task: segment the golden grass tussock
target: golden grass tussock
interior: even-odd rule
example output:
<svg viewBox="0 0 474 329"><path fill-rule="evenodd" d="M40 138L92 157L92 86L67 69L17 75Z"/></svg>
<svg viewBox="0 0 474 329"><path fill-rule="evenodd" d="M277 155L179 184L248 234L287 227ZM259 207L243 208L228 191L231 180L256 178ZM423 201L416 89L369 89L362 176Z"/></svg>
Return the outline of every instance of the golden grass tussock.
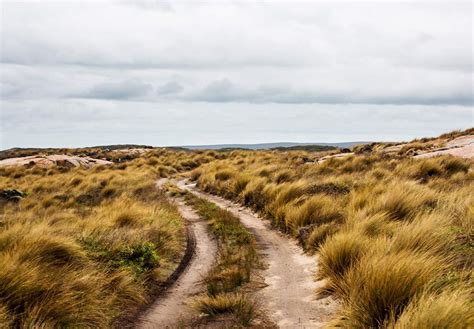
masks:
<svg viewBox="0 0 474 329"><path fill-rule="evenodd" d="M472 307L472 299L467 289L454 289L437 294L433 293L425 293L411 302L403 311L398 320L389 324L388 327L397 329L412 328L424 328L428 329L445 328L455 328L466 329L471 328L474 321L474 311Z"/></svg>
<svg viewBox="0 0 474 329"><path fill-rule="evenodd" d="M330 197L324 196L317 196L315 197L311 197L306 200L300 202L296 201L289 211L286 212L286 225L294 231L298 230L301 227L309 225L313 225L317 226L331 222L341 222L343 219L343 212L338 208L336 203Z"/></svg>
<svg viewBox="0 0 474 329"><path fill-rule="evenodd" d="M248 326L251 322L254 316L254 305L245 295L239 294L232 294L222 294L214 297L210 296L205 296L198 298L195 302L195 307L199 312L208 316L213 317L224 314L233 314L238 320L241 325Z"/></svg>
<svg viewBox="0 0 474 329"><path fill-rule="evenodd" d="M127 168L77 169L60 170L54 167L47 170L33 170L36 168L17 168L13 171L1 169L0 186L7 188L16 188L27 193L19 202L5 202L0 207L0 316L2 323L14 323L18 327L89 327L108 328L120 317L133 311L148 301L150 294L167 276L178 263L183 249L184 235L182 220L174 206L168 203L154 185L155 176L147 165L136 166L135 160L128 163Z"/></svg>
<svg viewBox="0 0 474 329"><path fill-rule="evenodd" d="M345 273L358 262L361 257L369 250L371 242L368 238L361 234L357 234L356 232L344 232L342 231L337 233L327 240L319 249L319 268L318 275L319 277L328 279L328 285L323 289L328 289L332 291L341 291L341 286L340 285Z"/></svg>
<svg viewBox="0 0 474 329"><path fill-rule="evenodd" d="M236 153L213 163L205 164L199 168L201 175L197 178L198 184L217 194L234 199L252 208L269 219L275 227L297 238L303 247L319 255L319 277L327 279L325 289L331 291L341 298L342 304L337 322L344 327L394 327L401 328L411 321L423 323L422 317L442 302L430 304L428 300L446 300L444 293L449 294L460 283L469 284L472 270L472 239L474 228L473 160L444 156L428 159L413 159L408 155L433 147L433 143L421 140L410 144L398 154L377 154L377 144L361 147L356 155L339 158L330 158L322 163L309 163L304 159L319 158L304 152L285 152L247 151L245 163ZM224 183L212 177L219 170L228 170L235 173ZM451 328L448 317L441 313L432 326ZM467 317L462 317L460 328ZM415 319L419 309L420 320ZM464 297L467 289L461 289Z"/></svg>
<svg viewBox="0 0 474 329"><path fill-rule="evenodd" d="M118 317L144 303L155 285L162 281L180 259L184 244L183 225L178 212L155 187L156 178L184 174L194 180L200 189L240 202L268 218L274 227L298 239L303 247L319 256L319 277L326 279L326 289L338 297L342 304L333 325L358 328L374 327L391 328L423 327L430 328L467 328L472 322L472 284L474 220L474 160L445 156L415 160L411 155L432 148L441 143L441 138L452 138L473 132L471 128L464 132L454 132L439 138L416 140L401 148L400 152L387 154L380 151L385 145L376 143L356 147L353 155L316 161L332 152L280 151L197 151L154 149L130 158L99 152L117 162L112 166L97 166L92 169L20 167L0 168L0 188L16 189L27 193L15 199L0 202L0 321L22 327L110 327ZM223 248L218 262L206 281L208 293L200 307L203 313L213 316L221 312L235 313L242 325L250 323L252 311L241 288L252 279L252 269L258 263L251 234L240 227L232 216L209 205L193 201L221 241Z"/></svg>
<svg viewBox="0 0 474 329"><path fill-rule="evenodd" d="M340 288L340 295L343 301L348 307L344 308L339 323L346 327L362 328L373 327L382 327L392 318L397 318L402 312L404 308L411 300L422 292L429 282L441 274L445 268L441 260L433 256L409 251L402 251L395 253L390 253L382 251L368 253L359 260L356 265L349 269L343 279Z"/></svg>

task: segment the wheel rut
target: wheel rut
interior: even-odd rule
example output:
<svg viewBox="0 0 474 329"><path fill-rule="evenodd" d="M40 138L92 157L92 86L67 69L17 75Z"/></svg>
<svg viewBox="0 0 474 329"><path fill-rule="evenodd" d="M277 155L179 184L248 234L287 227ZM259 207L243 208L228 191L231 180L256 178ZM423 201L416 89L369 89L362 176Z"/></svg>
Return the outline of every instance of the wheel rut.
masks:
<svg viewBox="0 0 474 329"><path fill-rule="evenodd" d="M263 220L250 210L223 198L205 193L197 189L195 184L187 184L185 180L177 181L178 187L216 204L218 206L229 211L239 218L245 227L255 234L262 257L267 266L261 273L267 286L257 292L257 296L262 306L273 321L281 328L319 328L325 325L337 308L337 303L330 296L323 299L316 299L315 290L324 283L314 281L317 265L317 258L306 254L295 242L282 234L271 228L269 221Z"/></svg>
<svg viewBox="0 0 474 329"><path fill-rule="evenodd" d="M181 326L191 319L194 313L189 303L192 297L200 293L205 289L202 280L211 268L217 256L217 246L215 240L208 231L207 223L189 206L185 204L183 200L177 199L175 201L179 211L186 222L188 233L188 243L194 244L191 248L190 260L184 262L183 268L175 271L177 278L172 278L175 280L157 301L149 307L148 311L141 316L136 327L141 329L148 328L175 328ZM161 180L157 182L159 188L167 180Z"/></svg>

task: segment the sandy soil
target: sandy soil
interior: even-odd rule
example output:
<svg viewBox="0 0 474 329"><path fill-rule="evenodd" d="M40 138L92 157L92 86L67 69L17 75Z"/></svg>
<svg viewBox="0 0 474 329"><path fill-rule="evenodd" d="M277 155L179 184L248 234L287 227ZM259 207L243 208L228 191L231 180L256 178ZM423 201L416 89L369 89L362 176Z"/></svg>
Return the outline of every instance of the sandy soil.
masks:
<svg viewBox="0 0 474 329"><path fill-rule="evenodd" d="M188 206L182 201L177 201L177 205L180 212L183 217L187 222L189 231L193 233L196 243L195 252L188 266L179 277L176 281L150 308L141 318L137 327L140 328L175 328L190 319L194 315L190 305L191 298L204 290L202 279L211 268L215 260L217 251L216 242L208 232L207 225L205 221L200 218L192 208ZM159 186L163 184L165 180L161 180L156 184Z"/></svg>
<svg viewBox="0 0 474 329"><path fill-rule="evenodd" d="M323 283L314 281L314 273L317 268L317 257L305 255L302 249L292 240L271 228L269 222L261 219L250 210L222 198L204 193L198 190L194 184L187 185L184 181L179 181L178 186L210 201L221 207L230 211L241 219L242 224L255 234L263 259L268 265L266 269L261 271L267 286L257 292L260 303L273 321L281 328L321 328L337 308L337 303L330 297L322 299L315 299L315 289Z"/></svg>
<svg viewBox="0 0 474 329"><path fill-rule="evenodd" d="M35 165L41 167L49 167L54 165L58 165L70 167L77 167L81 166L87 168L92 167L96 165L108 165L112 164L112 162L104 160L87 157L72 156L66 155L49 155L47 156L36 155L32 156L23 157L15 158L11 158L5 159L0 161L0 167L13 166Z"/></svg>

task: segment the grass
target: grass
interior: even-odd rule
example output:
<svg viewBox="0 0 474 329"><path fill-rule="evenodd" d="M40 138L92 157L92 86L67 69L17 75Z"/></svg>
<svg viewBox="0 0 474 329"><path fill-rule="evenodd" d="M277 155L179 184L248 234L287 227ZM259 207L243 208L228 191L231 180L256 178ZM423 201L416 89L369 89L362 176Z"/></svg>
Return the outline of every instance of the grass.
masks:
<svg viewBox="0 0 474 329"><path fill-rule="evenodd" d="M472 286L472 258L474 235L473 160L444 156L428 159L412 159L411 154L438 147L440 139L416 140L392 155L379 152L386 146L378 143L356 149L356 154L337 159L331 158L321 163L307 163L306 158L318 159L318 155L302 152L246 151L235 152L224 158L199 166L199 174L189 174L201 189L226 197L250 207L269 219L274 227L296 238L307 251L317 253L319 258L319 277L325 279L324 292L330 292L339 298L342 304L334 324L346 327L364 328L369 327L410 327L409 322L419 323L421 327L463 328L472 321L472 312L466 312L468 303L472 303L472 291L466 287ZM460 296L460 303L453 303L453 312L459 317L454 322L446 311L432 316L436 309L447 304L452 296ZM226 180L216 179L216 172L233 172ZM442 138L453 138L464 134L457 131Z"/></svg>
<svg viewBox="0 0 474 329"><path fill-rule="evenodd" d="M221 294L216 296L206 296L199 298L196 302L195 307L199 312L208 316L213 317L225 314L232 314L237 318L239 323L244 326L249 326L253 320L254 314L254 305L245 295L239 294Z"/></svg>
<svg viewBox="0 0 474 329"><path fill-rule="evenodd" d="M471 327L474 322L474 312L472 306L472 300L465 290L456 289L451 291L446 291L437 295L429 294L425 294L412 301L406 308L400 316L398 320L390 323L388 327L400 329L409 327L433 329L438 328L444 328L448 325L452 328L461 328L466 329Z"/></svg>
<svg viewBox="0 0 474 329"><path fill-rule="evenodd" d="M36 168L1 168L0 187L15 188L26 193L19 201L2 203L0 210L0 317L2 325L10 323L15 327L89 327L108 328L125 314L133 314L134 310L149 302L153 293L178 263L183 250L184 236L182 220L177 211L154 186L156 175L152 166L139 166L142 158L128 163L126 168L119 167L86 169Z"/></svg>
<svg viewBox="0 0 474 329"><path fill-rule="evenodd" d="M389 253L381 250L375 253L368 253L360 259L358 263L347 271L347 273L342 279L340 295L345 304L351 306L345 308L338 323L344 327L364 328L383 327L392 318L398 318L406 305L425 289L426 285L443 271L443 266L441 261L433 256L420 254L408 251Z"/></svg>
<svg viewBox="0 0 474 329"><path fill-rule="evenodd" d="M219 246L218 260L206 277L205 281L207 285L207 294L197 299L194 305L198 311L210 317L214 317L223 314L232 314L240 325L247 326L251 324L254 316L254 304L244 292L243 287L252 280L252 275L259 264L256 248L256 242L254 236L240 223L239 219L226 210L221 209L214 204L195 196L188 192L186 196L187 202L193 206L201 217L208 221L211 231L217 239Z"/></svg>
<svg viewBox="0 0 474 329"><path fill-rule="evenodd" d="M0 188L6 193L0 194L0 323L16 327L111 327L122 316L149 302L153 292L180 261L184 244L183 224L177 211L155 187L155 179L185 173L202 189L248 206L269 219L275 228L297 239L304 248L319 257L319 277L325 279L324 291L332 293L340 300L341 306L332 323L337 326L360 328L372 327L387 328L468 328L473 322L472 302L474 235L473 160L444 156L428 159L413 159L411 155L442 146L449 139L473 133L472 128L463 132L457 131L436 138L415 140L392 153L383 153L388 144L378 143L356 147L354 154L317 163L320 158L338 152L270 151L233 150L220 152L150 149L143 153L128 155L124 152L89 149L63 151L107 158L115 162L112 166L89 169L22 167L0 168ZM211 317L229 313L239 325L251 325L256 308L245 292L258 262L253 236L230 213L202 200L188 196L188 200L209 223L220 244L219 259L206 280L207 294L195 304L199 311ZM19 150L4 156L35 153L30 150ZM44 150L54 154L58 150Z"/></svg>

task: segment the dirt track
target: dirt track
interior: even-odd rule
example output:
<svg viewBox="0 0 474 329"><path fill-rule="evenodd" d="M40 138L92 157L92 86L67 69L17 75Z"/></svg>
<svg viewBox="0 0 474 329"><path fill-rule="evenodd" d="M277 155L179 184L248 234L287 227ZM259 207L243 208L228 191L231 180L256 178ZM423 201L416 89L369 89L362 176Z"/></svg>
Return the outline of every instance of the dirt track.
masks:
<svg viewBox="0 0 474 329"><path fill-rule="evenodd" d="M267 221L262 220L255 214L249 210L222 198L201 192L193 185L188 185L183 181L179 181L178 186L212 202L222 208L229 210L240 219L243 225L254 233L264 260L268 265L262 274L268 286L260 290L258 294L261 305L280 328L318 328L323 326L335 310L337 305L330 297L317 300L315 296L315 289L323 283L314 281L314 273L317 267L316 257L304 254L301 248L293 241L272 229Z"/></svg>
<svg viewBox="0 0 474 329"><path fill-rule="evenodd" d="M137 327L140 328L174 328L187 321L193 314L189 304L191 298L204 290L202 279L211 267L215 259L217 251L216 242L208 232L206 222L199 217L193 209L182 202L178 200L177 204L179 211L188 224L188 229L196 243L193 257L186 268L179 277L163 295L150 308L141 318ZM159 186L165 181L160 181L156 184Z"/></svg>

